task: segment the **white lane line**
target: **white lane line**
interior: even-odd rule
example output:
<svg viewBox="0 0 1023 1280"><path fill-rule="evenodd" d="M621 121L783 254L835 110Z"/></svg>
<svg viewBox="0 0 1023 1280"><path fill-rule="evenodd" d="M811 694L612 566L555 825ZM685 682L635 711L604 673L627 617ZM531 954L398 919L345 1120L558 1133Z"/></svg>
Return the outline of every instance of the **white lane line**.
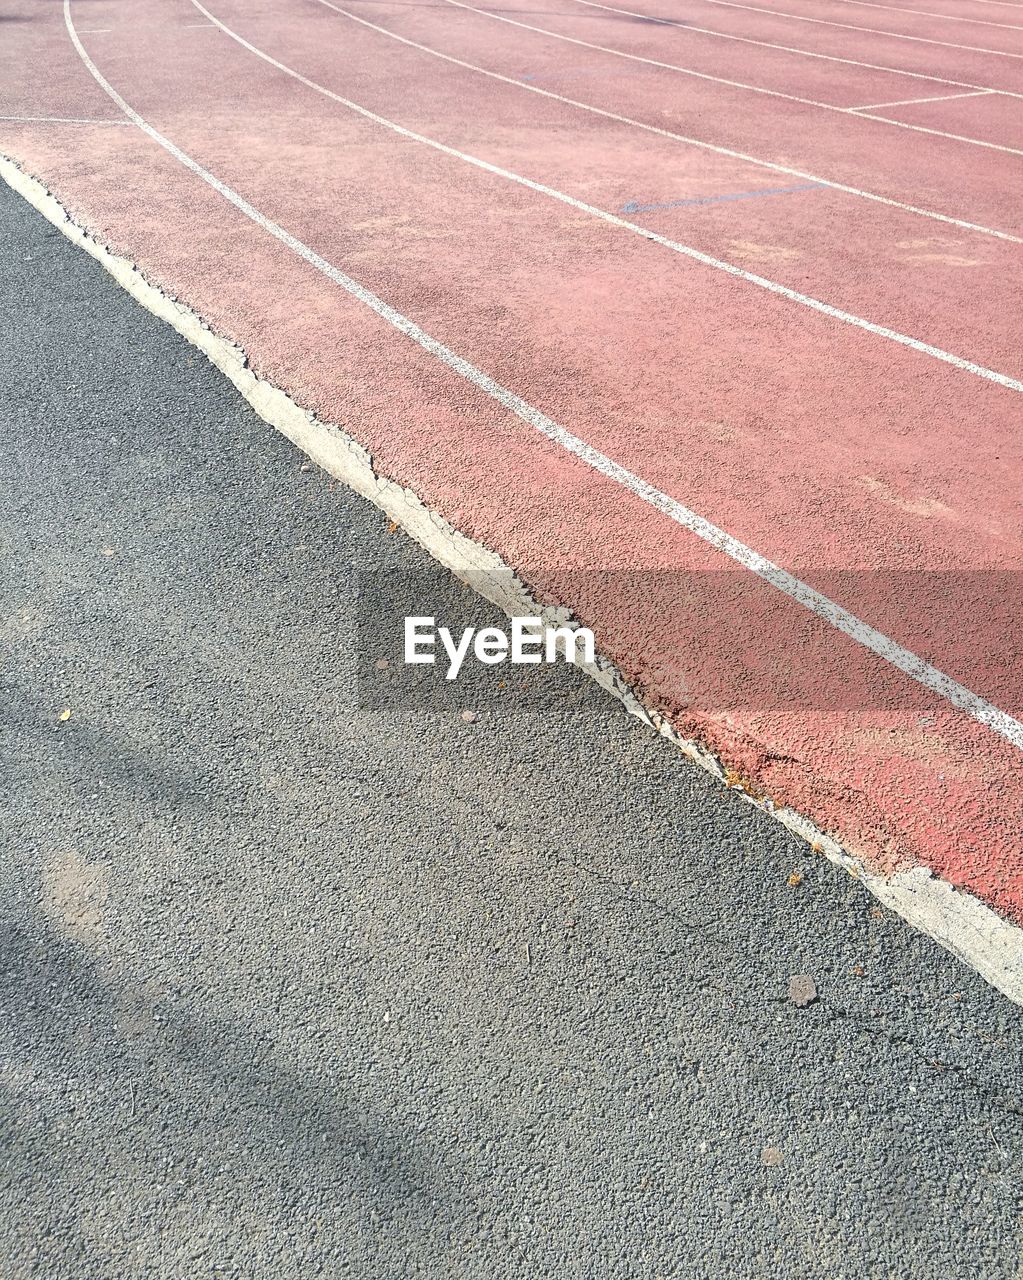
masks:
<svg viewBox="0 0 1023 1280"><path fill-rule="evenodd" d="M573 0L583 6L635 17L640 17L651 23L677 28L688 33L694 32L700 34L790 53L805 57L829 61L892 74L900 77L913 78L965 88L996 92L988 88L958 80L840 57L699 27L687 22L664 18L597 2L597 0ZM997 90L1010 96L1023 98L1023 94Z"/></svg>
<svg viewBox="0 0 1023 1280"><path fill-rule="evenodd" d="M369 120L403 137L555 200L643 238L699 263L839 321L932 357L959 369L1017 392L1023 392L1023 381L980 365L965 358L861 317L674 240L550 187L451 147L437 140L410 130L340 95L303 75L252 44L213 15L197 0L190 0L194 7L207 16L228 36L248 51L305 86Z"/></svg>
<svg viewBox="0 0 1023 1280"><path fill-rule="evenodd" d="M929 17L950 21L956 21L1005 29L1023 31L1023 26L945 13L936 13L878 3L874 0L841 0L842 3L849 3L883 10Z"/></svg>
<svg viewBox="0 0 1023 1280"><path fill-rule="evenodd" d="M793 168L769 161L643 122L576 100L465 61L411 40L336 5L329 0L317 0L325 7L402 44L463 68L563 104L688 145L815 183L860 198L960 228L1023 245L1023 238L998 230L911 205Z"/></svg>
<svg viewBox="0 0 1023 1280"><path fill-rule="evenodd" d="M906 105L912 105L933 102L940 102L978 96L989 96L993 94L999 97L998 91L990 90L979 90L971 93L954 94L941 96L872 104L866 106L845 108L846 112L855 113L884 109Z"/></svg>
<svg viewBox="0 0 1023 1280"><path fill-rule="evenodd" d="M845 115L850 114L845 108L696 71L673 64L659 61L613 48L595 44L515 20L492 11L480 9L459 0L444 0L449 4L485 17L589 49L692 77ZM888 125L998 151L1023 156L1023 150L974 138L877 116L861 114L856 118L874 120Z"/></svg>
<svg viewBox="0 0 1023 1280"><path fill-rule="evenodd" d="M110 125L122 126L131 122L119 119L69 118L44 116L2 115L0 121L5 122L58 123L65 124Z"/></svg>
<svg viewBox="0 0 1023 1280"><path fill-rule="evenodd" d="M1023 724L709 521L645 481L558 424L420 328L417 324L341 271L266 216L144 120L105 79L81 43L71 15L71 0L63 0L65 23L74 46L93 78L139 129L256 224L423 349L552 442L724 554L853 640L1023 751Z"/></svg>
<svg viewBox="0 0 1023 1280"><path fill-rule="evenodd" d="M869 28L796 14L786 11L767 8L741 3L737 0L702 0L700 2L765 14L770 16L819 25L823 25L920 43L1017 59L1023 58L1022 54L965 45L877 29Z"/></svg>

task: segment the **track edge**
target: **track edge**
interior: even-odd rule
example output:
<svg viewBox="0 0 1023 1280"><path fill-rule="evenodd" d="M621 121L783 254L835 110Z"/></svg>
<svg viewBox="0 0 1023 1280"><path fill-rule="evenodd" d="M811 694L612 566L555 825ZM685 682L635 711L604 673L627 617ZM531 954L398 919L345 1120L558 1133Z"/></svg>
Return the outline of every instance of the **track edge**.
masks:
<svg viewBox="0 0 1023 1280"><path fill-rule="evenodd" d="M323 422L280 389L253 373L242 349L210 329L196 312L155 285L128 259L106 247L77 222L46 186L0 151L0 177L69 240L90 255L138 304L173 328L224 374L257 414L327 472L379 508L432 557L507 614L539 616L550 625L564 626L572 620L567 610L542 605L496 552L464 535L409 490L379 475L367 450L335 424ZM586 673L629 712L668 740L728 789L737 790L746 802L767 814L859 881L883 904L976 970L988 983L1016 1004L1023 1005L1023 929L1001 917L980 899L919 866L886 877L876 873L803 814L748 791L734 781L719 759L699 741L681 736L666 719L650 711L611 660L599 654L593 664L581 664Z"/></svg>

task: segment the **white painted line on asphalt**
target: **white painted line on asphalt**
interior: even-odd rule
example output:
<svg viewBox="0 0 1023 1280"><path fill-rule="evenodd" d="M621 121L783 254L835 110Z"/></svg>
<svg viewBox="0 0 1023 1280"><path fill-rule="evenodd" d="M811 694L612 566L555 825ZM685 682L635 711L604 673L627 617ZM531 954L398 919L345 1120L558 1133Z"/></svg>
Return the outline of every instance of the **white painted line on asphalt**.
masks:
<svg viewBox="0 0 1023 1280"><path fill-rule="evenodd" d="M919 79L977 90L983 87L971 83L884 65L869 63L789 46L699 27L691 23L651 15L602 3L597 0L574 0L574 2L588 7L640 18L649 23L677 28L687 33L691 32L785 52L805 57L839 63L888 73L901 77ZM1013 93L1007 96L1023 97L1023 94Z"/></svg>
<svg viewBox="0 0 1023 1280"><path fill-rule="evenodd" d="M428 46L415 42L336 5L329 0L317 0L325 7L402 44L463 68L563 104L691 146L806 180L853 196L871 201L912 214L1022 245L1023 238L995 229L901 202L794 168L769 161L624 116L553 92L462 60Z"/></svg>
<svg viewBox="0 0 1023 1280"><path fill-rule="evenodd" d="M485 17L582 47L706 81L845 115L850 114L846 108L700 72L673 64L644 57L614 48L595 44L515 20L492 11L477 8L460 0L444 0L449 4ZM974 138L877 116L860 115L859 119L873 119L892 126L998 151L1023 156L1023 150Z"/></svg>
<svg viewBox="0 0 1023 1280"><path fill-rule="evenodd" d="M65 25L81 59L97 83L143 132L252 221L439 361L556 445L722 553L836 629L1023 751L1023 724L909 650L672 497L659 490L561 426L435 338L277 224L170 141L138 114L103 76L80 41L71 16L71 0L64 0Z"/></svg>

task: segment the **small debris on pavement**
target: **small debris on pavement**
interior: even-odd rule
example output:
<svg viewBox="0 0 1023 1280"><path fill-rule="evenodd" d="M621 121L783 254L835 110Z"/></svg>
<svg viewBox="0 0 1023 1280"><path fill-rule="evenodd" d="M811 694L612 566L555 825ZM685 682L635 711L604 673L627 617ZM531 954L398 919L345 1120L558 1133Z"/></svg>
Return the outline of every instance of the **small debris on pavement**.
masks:
<svg viewBox="0 0 1023 1280"><path fill-rule="evenodd" d="M760 1158L762 1164L766 1167L777 1167L782 1164L784 1157L782 1151L775 1147L768 1146L761 1151Z"/></svg>
<svg viewBox="0 0 1023 1280"><path fill-rule="evenodd" d="M790 976L788 988L788 999L801 1009L817 1000L818 996L816 985L812 977L805 974L798 974Z"/></svg>
<svg viewBox="0 0 1023 1280"><path fill-rule="evenodd" d="M385 670L389 667L389 660L385 658L376 659L375 665L375 669L380 671Z"/></svg>
<svg viewBox="0 0 1023 1280"><path fill-rule="evenodd" d="M802 883L803 879L802 873L798 871L794 871L787 877L787 883L789 887L797 887Z"/></svg>
<svg viewBox="0 0 1023 1280"><path fill-rule="evenodd" d="M72 712L71 712L70 708L65 708L58 714L58 720L61 722L67 722L71 717Z"/></svg>
<svg viewBox="0 0 1023 1280"><path fill-rule="evenodd" d="M311 464L308 462L302 462L299 468L301 472L309 472L311 469Z"/></svg>
<svg viewBox="0 0 1023 1280"><path fill-rule="evenodd" d="M466 709L461 712L461 719L467 723L473 723L477 718L476 712Z"/></svg>

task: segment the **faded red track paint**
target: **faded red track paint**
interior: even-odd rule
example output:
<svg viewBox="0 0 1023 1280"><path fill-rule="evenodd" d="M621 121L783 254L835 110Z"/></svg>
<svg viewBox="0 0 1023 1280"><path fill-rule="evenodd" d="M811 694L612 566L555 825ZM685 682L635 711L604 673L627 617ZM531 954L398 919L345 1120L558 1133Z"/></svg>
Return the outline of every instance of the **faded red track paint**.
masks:
<svg viewBox="0 0 1023 1280"><path fill-rule="evenodd" d="M153 126L315 251L590 444L833 596L878 628L1015 715L1013 619L998 616L999 588L977 576L893 580L893 571L1022 570L1020 395L798 306L381 128L272 69L203 20L190 4L92 2L76 9L84 42L103 74ZM89 228L245 348L257 370L370 447L378 467L521 570L541 593L569 602L627 674L683 731L704 740L754 789L803 812L881 870L919 862L1023 921L1022 808L1018 751L752 577L745 577L699 540L512 417L273 240L136 129L0 123L1 148L42 179ZM753 195L787 185L769 171L633 130L435 60L314 5L251 7L219 0L216 15L291 68L405 126L608 210L732 193L750 198L647 211L632 219L801 291L1019 378L1021 357L1009 334L1021 247L824 189ZM769 109L770 158L1010 231L1020 184L998 154L824 111L807 131L805 108L758 97L755 108L729 89L728 145L756 155ZM42 19L26 6L7 43L12 98L0 113L115 117L115 107L81 66L53 9ZM526 45L486 19L435 6L360 5L374 22L504 72ZM679 99L679 83L660 72L630 90L632 116ZM694 81L685 88L689 132L701 135L701 109L719 89ZM554 68L559 55L530 33L535 65ZM551 25L555 7L531 0L537 25ZM581 53L578 67L607 67L608 56ZM865 705L837 696L854 679ZM848 71L856 93L877 74ZM690 573L711 587L694 601ZM776 74L757 53L757 74Z"/></svg>

